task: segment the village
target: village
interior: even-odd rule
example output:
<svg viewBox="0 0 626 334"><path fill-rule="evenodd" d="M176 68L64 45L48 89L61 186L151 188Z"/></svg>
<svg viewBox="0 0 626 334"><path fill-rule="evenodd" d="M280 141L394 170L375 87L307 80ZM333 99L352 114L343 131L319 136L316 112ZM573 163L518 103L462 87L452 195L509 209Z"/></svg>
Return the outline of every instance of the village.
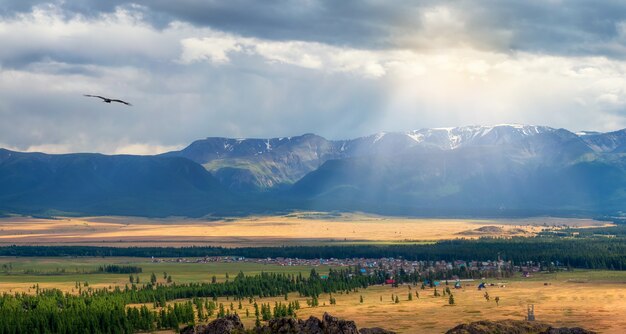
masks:
<svg viewBox="0 0 626 334"><path fill-rule="evenodd" d="M439 276L453 280L463 278L510 277L516 273L524 277L531 277L533 273L541 272L542 268L539 263L529 262L522 265L515 265L510 261L505 261L501 259L484 261L467 261L463 260L447 261L443 260L437 261L412 261L400 258L356 258L340 259L334 258L306 259L278 257L274 258L250 258L235 256L209 256L198 258L152 258L152 262L156 263L165 262L190 263L252 263L266 265L291 266L304 266L314 268L322 266L341 268L358 268L361 274L368 275L373 275L375 271L383 271L391 276L399 272L410 274L416 273L425 277L431 275Z"/></svg>

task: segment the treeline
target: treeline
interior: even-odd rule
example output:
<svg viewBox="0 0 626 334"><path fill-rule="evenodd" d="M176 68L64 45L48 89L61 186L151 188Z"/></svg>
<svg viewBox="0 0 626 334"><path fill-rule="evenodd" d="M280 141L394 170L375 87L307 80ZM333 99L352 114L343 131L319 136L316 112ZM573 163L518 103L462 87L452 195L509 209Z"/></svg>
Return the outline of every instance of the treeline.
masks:
<svg viewBox="0 0 626 334"><path fill-rule="evenodd" d="M374 258L389 257L420 261L455 260L474 260L481 261L494 260L499 255L505 260L510 260L517 264L531 261L548 266L552 262L576 268L622 270L626 269L626 243L624 238L607 238L603 237L587 238L571 238L545 237L525 238L521 237L507 239L495 238L483 238L475 240L466 240L462 239L441 241L431 244L373 245L346 245L226 248L216 247L184 247L180 248L156 247L132 247L126 248L82 246L10 246L0 248L0 256L86 256L163 257L241 256L251 258L284 257L308 259L325 258Z"/></svg>
<svg viewBox="0 0 626 334"><path fill-rule="evenodd" d="M382 283L387 275L380 273L372 276L359 274L357 268L345 270L333 270L324 278L312 270L309 276L265 273L253 276L246 276L241 273L232 281L218 283L158 285L146 284L141 287L134 285L120 289L92 289L82 290L80 294L74 295L56 290L39 290L33 295L22 293L0 295L0 333L129 333L162 329L178 329L181 324L192 324L197 319L206 320L215 313L220 317L235 311L232 302L229 310L222 304L217 305L213 300L223 296L232 297L234 301L248 299L252 302L256 298L282 296L287 300L289 293L296 292L300 295L316 300L321 293L349 293L376 283ZM298 302L282 304L278 302L274 308L273 316L295 315L295 311L300 307ZM269 317L269 305L263 305L260 313L255 301L255 315L259 324L259 315L266 321ZM153 303L156 309L150 310L146 305L129 307L128 304L140 304ZM166 303L176 299L190 299L186 302L170 304Z"/></svg>
<svg viewBox="0 0 626 334"><path fill-rule="evenodd" d="M108 273L121 274L125 274L142 273L142 268L138 266L124 265L105 265L98 268L98 272Z"/></svg>

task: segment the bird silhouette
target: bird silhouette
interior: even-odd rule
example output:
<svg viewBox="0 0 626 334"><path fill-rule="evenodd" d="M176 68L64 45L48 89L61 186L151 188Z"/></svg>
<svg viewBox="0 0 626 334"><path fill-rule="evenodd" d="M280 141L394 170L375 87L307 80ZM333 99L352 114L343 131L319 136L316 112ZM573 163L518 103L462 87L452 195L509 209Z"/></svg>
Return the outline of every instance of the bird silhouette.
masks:
<svg viewBox="0 0 626 334"><path fill-rule="evenodd" d="M103 102L107 103L116 102L124 104L130 106L132 106L133 105L125 101L117 99L106 98L106 97L96 95L92 95L84 94L84 96L89 97L94 97L99 98L103 100Z"/></svg>

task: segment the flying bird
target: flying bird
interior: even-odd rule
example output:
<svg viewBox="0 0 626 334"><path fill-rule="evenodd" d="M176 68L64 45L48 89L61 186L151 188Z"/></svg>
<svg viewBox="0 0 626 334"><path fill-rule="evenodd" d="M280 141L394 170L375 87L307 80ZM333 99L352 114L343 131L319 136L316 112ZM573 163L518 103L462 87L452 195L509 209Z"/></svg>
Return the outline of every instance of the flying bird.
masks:
<svg viewBox="0 0 626 334"><path fill-rule="evenodd" d="M117 99L106 98L106 97L96 95L92 95L84 94L84 96L89 97L94 97L99 98L103 100L103 102L107 103L116 102L124 104L130 106L132 106L133 105L125 101Z"/></svg>

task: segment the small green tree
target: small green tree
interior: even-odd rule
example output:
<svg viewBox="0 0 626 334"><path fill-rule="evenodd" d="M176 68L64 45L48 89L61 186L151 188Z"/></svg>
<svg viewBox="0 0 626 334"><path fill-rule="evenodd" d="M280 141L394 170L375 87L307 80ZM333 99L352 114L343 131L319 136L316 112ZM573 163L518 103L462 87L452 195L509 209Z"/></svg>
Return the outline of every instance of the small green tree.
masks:
<svg viewBox="0 0 626 334"><path fill-rule="evenodd" d="M331 293L329 300L330 305L336 305L336 301L335 297L331 296L333 295Z"/></svg>
<svg viewBox="0 0 626 334"><path fill-rule="evenodd" d="M219 305L219 309L217 314L217 318L223 318L226 314L226 312L223 304L221 302Z"/></svg>

